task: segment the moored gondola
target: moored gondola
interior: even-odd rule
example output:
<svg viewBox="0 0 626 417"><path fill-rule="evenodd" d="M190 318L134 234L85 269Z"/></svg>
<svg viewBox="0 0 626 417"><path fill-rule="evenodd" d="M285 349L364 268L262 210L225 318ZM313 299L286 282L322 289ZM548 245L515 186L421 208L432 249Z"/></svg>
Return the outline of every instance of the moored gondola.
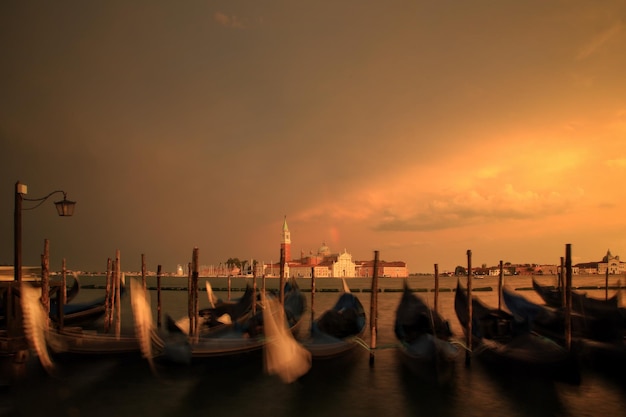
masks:
<svg viewBox="0 0 626 417"><path fill-rule="evenodd" d="M262 307L255 314L242 321L236 321L224 326L218 331L190 336L172 320L168 319L167 331L157 332L153 331L149 333L152 342L151 349L151 355L157 362L187 364L199 360L220 357L232 357L257 352L261 352L267 340L264 330L264 317ZM284 315L288 327L292 332L296 332L299 326L306 307L306 301L295 280L290 280L285 284Z"/></svg>
<svg viewBox="0 0 626 417"><path fill-rule="evenodd" d="M525 374L531 376L560 380L576 384L580 383L580 369L578 361L575 355L553 340L529 330L525 324L516 322L511 314L501 309L491 308L472 295L472 356L475 356L487 365L499 371L513 372L520 375ZM458 281L455 297L455 311L460 323L467 335L469 322L468 307L469 299L466 291Z"/></svg>
<svg viewBox="0 0 626 417"><path fill-rule="evenodd" d="M333 306L312 322L309 336L300 342L311 353L313 360L328 359L342 356L358 348L362 343L361 338L366 328L366 313L358 297L350 291L344 280L344 290Z"/></svg>
<svg viewBox="0 0 626 417"><path fill-rule="evenodd" d="M455 341L448 321L437 312L430 308L422 298L412 292L405 279L402 297L396 311L394 325L394 333L399 342L398 354L403 364L415 374L425 381L442 383L447 381L452 375L455 367L456 361L460 354L459 344Z"/></svg>
<svg viewBox="0 0 626 417"><path fill-rule="evenodd" d="M623 377L626 370L626 346L623 328L612 321L594 317L588 317L575 313L571 313L571 350L576 353L584 364L592 368L607 372ZM564 346L566 342L566 321L564 311L535 303L507 288L503 288L503 297L508 309L512 312L517 321L530 329L559 342Z"/></svg>
<svg viewBox="0 0 626 417"><path fill-rule="evenodd" d="M618 291L609 298L603 299L591 297L583 292L571 290L571 310L582 315L593 317L598 317L606 320L610 319L615 321L623 326L625 322L626 310L620 306L620 292ZM541 285L533 276L532 285L534 290L548 306L558 308L563 308L563 296L562 289L557 286Z"/></svg>

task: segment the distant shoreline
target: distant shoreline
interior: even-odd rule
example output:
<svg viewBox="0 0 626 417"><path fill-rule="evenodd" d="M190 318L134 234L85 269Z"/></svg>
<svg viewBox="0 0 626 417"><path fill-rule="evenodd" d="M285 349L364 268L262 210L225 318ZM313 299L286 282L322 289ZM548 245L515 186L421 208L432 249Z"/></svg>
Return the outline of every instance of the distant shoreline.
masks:
<svg viewBox="0 0 626 417"><path fill-rule="evenodd" d="M413 292L434 292L434 275L421 275L404 278L382 277L378 279L378 292L403 292L405 279ZM227 292L230 284L230 292L243 292L247 286L253 286L254 279L249 277L221 277L199 277L198 291L206 291L206 284L201 281L209 282L213 291ZM522 276L504 276L504 283L517 291L533 291L532 280L534 278L548 285L555 285L557 276L545 275L524 275ZM605 276L595 275L578 275L573 277L572 289L579 291L600 290L605 290ZM187 277L173 276L162 276L161 281L161 291L187 291ZM343 280L336 278L325 278L315 278L316 292L343 292ZM495 276L473 279L473 291L497 291L499 277ZM346 282L351 291L357 293L371 293L371 278L345 278ZM439 292L455 292L457 279L460 278L462 283L466 282L466 276L445 276L439 278ZM102 279L105 275L88 277L80 283L82 288L99 289L106 289ZM626 277L622 275L609 275L608 289L613 291L626 288ZM266 290L278 290L280 281L278 277L265 277ZM311 278L295 278L298 285L303 292L311 292ZM156 276L146 275L146 287L152 291L158 290ZM263 285L263 278L256 278L256 286L259 291ZM126 274L126 278L141 279L141 275L130 275Z"/></svg>

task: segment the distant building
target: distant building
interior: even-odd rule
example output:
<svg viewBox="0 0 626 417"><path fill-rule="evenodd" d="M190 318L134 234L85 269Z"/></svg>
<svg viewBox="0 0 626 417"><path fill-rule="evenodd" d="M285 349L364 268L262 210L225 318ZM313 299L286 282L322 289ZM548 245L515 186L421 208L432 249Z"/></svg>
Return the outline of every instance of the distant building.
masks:
<svg viewBox="0 0 626 417"><path fill-rule="evenodd" d="M598 262L588 262L584 263L579 263L575 265L572 266L572 274L576 275L579 274L587 275L590 274L597 274L598 272ZM560 266L559 269L560 271Z"/></svg>
<svg viewBox="0 0 626 417"><path fill-rule="evenodd" d="M311 252L306 255L303 250L299 259L291 259L291 238L285 216L282 228L281 251L285 254L284 277L297 277L310 278L314 272L316 278L333 277L339 278L362 277L373 277L373 261L353 261L350 253L345 249L343 253L333 254L328 246L324 242L316 253ZM408 277L407 263L400 261L390 262L378 261L378 277ZM263 264L256 270L267 276L280 276L280 262L277 263Z"/></svg>
<svg viewBox="0 0 626 417"><path fill-rule="evenodd" d="M612 255L611 251L608 249L606 254L601 261L580 263L573 266L573 274L606 274L608 269L609 275L622 274L626 274L626 262L621 261L619 257Z"/></svg>
<svg viewBox="0 0 626 417"><path fill-rule="evenodd" d="M607 270L609 274L622 274L626 273L626 262L620 261L619 256L613 256L609 250L607 250L607 254L603 257L602 261L598 263L598 274L606 274Z"/></svg>
<svg viewBox="0 0 626 417"><path fill-rule="evenodd" d="M510 275L556 275L558 272L558 266L549 264L508 264L503 265L503 275L509 276ZM500 272L500 266L493 266L486 268L472 268L474 275L495 276L499 276Z"/></svg>
<svg viewBox="0 0 626 417"><path fill-rule="evenodd" d="M378 261L378 277L408 277L408 270L405 262L401 261L394 261L390 262L384 261ZM357 261L357 276L362 277L369 277L373 276L374 270L374 260L370 261Z"/></svg>

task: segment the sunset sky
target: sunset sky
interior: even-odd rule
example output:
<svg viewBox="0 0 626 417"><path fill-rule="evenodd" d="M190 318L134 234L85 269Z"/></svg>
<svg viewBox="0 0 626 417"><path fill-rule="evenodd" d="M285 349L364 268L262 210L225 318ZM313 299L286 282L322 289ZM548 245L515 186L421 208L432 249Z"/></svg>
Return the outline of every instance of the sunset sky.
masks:
<svg viewBox="0 0 626 417"><path fill-rule="evenodd" d="M45 237L50 239L52 269L58 270L64 257L70 269L101 271L119 248L123 271L140 270L142 253L150 270L175 271L176 265L190 262L194 246L199 248L200 264L218 264L232 258L278 261L284 215L291 231L293 256L314 251L325 242L333 252L350 252L355 260L371 260L376 249L385 261L406 260L410 272L446 271L467 263L466 250L472 250L472 264L525 263L558 263L571 242L574 262L599 261L608 249L626 260L626 4L625 0L571 1L318 1L163 1L107 1L1 2L0 7L0 171L0 264L13 264L13 190L18 180L28 186L28 198L38 198L60 188L78 203L73 218L57 217L52 202L23 213L23 264L39 265Z"/></svg>

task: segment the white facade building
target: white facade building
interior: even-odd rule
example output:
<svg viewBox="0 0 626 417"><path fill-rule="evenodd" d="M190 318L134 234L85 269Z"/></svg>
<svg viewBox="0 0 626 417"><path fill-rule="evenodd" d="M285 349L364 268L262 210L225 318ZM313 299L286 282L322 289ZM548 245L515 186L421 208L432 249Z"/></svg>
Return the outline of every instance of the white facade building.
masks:
<svg viewBox="0 0 626 417"><path fill-rule="evenodd" d="M330 276L339 278L344 277L356 277L356 264L352 261L352 257L344 248L344 253L338 255L335 261L334 260L331 267L332 275Z"/></svg>

